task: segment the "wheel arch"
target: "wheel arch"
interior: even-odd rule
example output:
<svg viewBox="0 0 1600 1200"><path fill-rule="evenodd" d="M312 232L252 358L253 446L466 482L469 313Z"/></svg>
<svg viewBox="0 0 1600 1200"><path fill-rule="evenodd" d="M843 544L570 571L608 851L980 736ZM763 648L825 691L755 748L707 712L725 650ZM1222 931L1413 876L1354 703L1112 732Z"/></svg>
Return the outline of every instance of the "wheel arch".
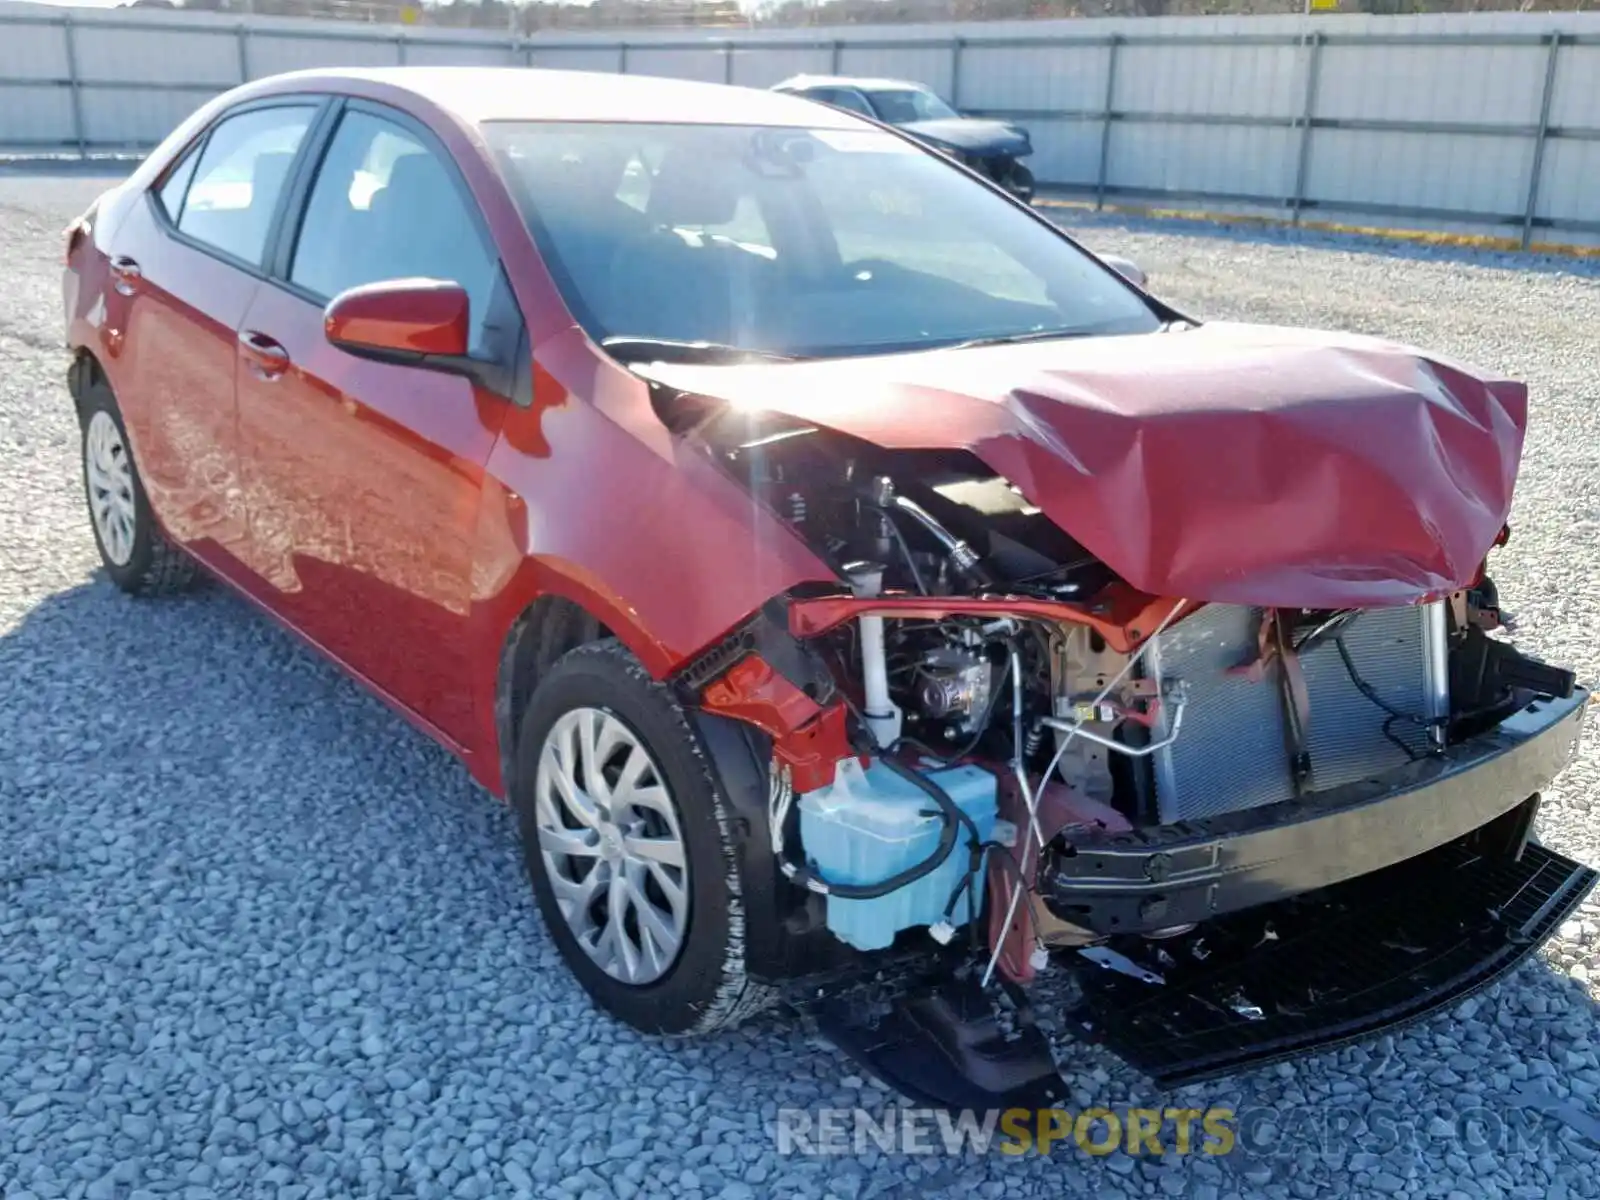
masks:
<svg viewBox="0 0 1600 1200"><path fill-rule="evenodd" d="M89 389L95 386L110 386L103 366L93 352L86 347L79 346L75 350L67 372L67 383L77 414L82 418L84 399Z"/></svg>
<svg viewBox="0 0 1600 1200"><path fill-rule="evenodd" d="M497 668L494 704L494 731L503 793L509 796L513 777L517 732L528 703L540 681L563 655L583 644L614 636L612 630L584 605L564 595L548 592L533 599L515 616L501 642Z"/></svg>

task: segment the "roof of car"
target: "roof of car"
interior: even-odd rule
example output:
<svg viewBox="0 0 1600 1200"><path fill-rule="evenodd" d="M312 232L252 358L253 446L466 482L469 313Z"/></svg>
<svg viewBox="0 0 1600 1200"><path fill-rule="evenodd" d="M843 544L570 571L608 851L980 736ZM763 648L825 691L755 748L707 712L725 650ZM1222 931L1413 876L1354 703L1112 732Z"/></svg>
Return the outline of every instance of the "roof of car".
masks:
<svg viewBox="0 0 1600 1200"><path fill-rule="evenodd" d="M874 77L859 77L824 75L795 75L774 86L778 88L789 88L831 86L852 87L871 90L896 90L911 89L921 91L929 90L925 85L913 81Z"/></svg>
<svg viewBox="0 0 1600 1200"><path fill-rule="evenodd" d="M273 77L279 89L287 79L316 90L338 91L341 81L365 81L404 89L474 122L510 120L556 120L646 123L750 124L804 127L852 127L857 119L807 100L767 90L647 76L533 68L437 67L397 67L368 69L318 69Z"/></svg>

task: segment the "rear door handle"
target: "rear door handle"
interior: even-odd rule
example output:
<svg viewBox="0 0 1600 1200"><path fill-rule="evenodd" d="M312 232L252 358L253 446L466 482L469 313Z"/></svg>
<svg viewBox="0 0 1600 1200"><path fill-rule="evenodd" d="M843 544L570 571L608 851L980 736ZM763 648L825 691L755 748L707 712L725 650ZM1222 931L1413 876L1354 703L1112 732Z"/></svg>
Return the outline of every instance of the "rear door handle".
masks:
<svg viewBox="0 0 1600 1200"><path fill-rule="evenodd" d="M287 370L291 362L289 352L275 339L257 330L242 330L238 336L239 346L255 374L260 378L267 381L276 380Z"/></svg>
<svg viewBox="0 0 1600 1200"><path fill-rule="evenodd" d="M109 268L114 280L113 285L115 291L124 296L133 296L143 275L141 269L136 261L130 257L118 255L110 259Z"/></svg>

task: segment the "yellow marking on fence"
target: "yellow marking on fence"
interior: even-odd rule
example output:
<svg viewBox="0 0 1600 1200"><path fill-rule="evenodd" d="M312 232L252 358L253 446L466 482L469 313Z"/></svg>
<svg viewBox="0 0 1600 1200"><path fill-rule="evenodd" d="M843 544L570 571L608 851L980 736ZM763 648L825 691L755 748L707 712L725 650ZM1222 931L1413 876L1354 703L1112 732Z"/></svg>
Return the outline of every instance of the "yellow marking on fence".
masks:
<svg viewBox="0 0 1600 1200"><path fill-rule="evenodd" d="M1298 227L1309 231L1364 236L1419 244L1521 252L1520 238L1426 230L1407 230L1315 220L1302 220ZM1173 209L1142 205L1105 203L1103 212L1159 219L1192 221L1226 225L1241 225L1289 228L1292 220L1256 214L1225 213L1191 209ZM1547 242L1532 242L1526 252L1534 254L1552 254L1583 258L1600 257L1600 245L1581 245ZM1094 211L1093 202L1042 198L1035 198L1036 206Z"/></svg>

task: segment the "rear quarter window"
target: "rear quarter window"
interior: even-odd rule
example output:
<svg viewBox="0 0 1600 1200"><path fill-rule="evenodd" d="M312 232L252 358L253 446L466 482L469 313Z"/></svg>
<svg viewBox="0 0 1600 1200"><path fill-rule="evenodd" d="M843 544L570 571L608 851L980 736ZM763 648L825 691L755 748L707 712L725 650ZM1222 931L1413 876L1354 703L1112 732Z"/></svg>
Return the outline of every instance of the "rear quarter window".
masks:
<svg viewBox="0 0 1600 1200"><path fill-rule="evenodd" d="M177 228L185 235L254 266L261 263L277 205L294 160L317 109L307 103L251 109L223 118L206 140L176 218Z"/></svg>
<svg viewBox="0 0 1600 1200"><path fill-rule="evenodd" d="M180 218L184 200L199 158L200 148L198 144L189 149L167 174L165 179L156 190L156 200L166 215L175 225Z"/></svg>

